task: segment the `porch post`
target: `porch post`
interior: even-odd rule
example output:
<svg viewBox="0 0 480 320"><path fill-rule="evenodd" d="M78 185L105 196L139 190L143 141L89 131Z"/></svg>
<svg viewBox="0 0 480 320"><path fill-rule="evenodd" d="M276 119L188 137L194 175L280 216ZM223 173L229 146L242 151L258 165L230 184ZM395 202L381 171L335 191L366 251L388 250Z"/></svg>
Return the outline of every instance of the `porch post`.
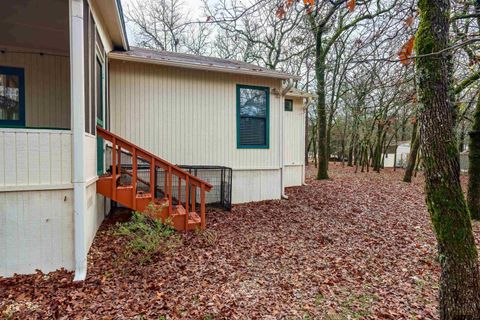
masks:
<svg viewBox="0 0 480 320"><path fill-rule="evenodd" d="M74 210L74 239L75 261L75 276L74 281L81 281L85 279L87 270L87 255L85 235L86 188L85 167L85 142L84 138L85 134L85 92L84 88L85 84L84 77L84 41L83 0L70 0L70 61L71 99L72 131L73 161Z"/></svg>

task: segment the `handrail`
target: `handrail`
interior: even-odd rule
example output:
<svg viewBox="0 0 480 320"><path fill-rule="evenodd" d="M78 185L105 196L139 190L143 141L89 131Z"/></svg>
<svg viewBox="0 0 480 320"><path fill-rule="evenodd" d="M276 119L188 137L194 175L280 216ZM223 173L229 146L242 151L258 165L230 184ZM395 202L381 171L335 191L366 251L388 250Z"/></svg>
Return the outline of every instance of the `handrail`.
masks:
<svg viewBox="0 0 480 320"><path fill-rule="evenodd" d="M127 150L131 148L130 152L133 154L132 150L135 150L136 156L142 156L155 159L155 161L161 164L160 166L171 168L171 174L174 174L178 176L182 175L188 178L189 182L198 187L200 187L203 185L206 191L210 191L213 187L212 185L205 181L193 175L173 164L172 164L145 150L111 132L106 130L99 126L97 126L97 134L101 137L111 142L115 141L116 145L123 147Z"/></svg>

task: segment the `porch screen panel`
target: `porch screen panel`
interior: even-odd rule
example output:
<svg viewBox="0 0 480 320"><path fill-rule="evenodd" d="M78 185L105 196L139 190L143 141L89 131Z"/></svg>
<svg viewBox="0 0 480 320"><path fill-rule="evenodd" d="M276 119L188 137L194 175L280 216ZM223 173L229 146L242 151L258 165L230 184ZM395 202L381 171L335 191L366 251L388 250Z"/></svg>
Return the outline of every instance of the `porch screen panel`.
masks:
<svg viewBox="0 0 480 320"><path fill-rule="evenodd" d="M90 132L90 123L89 118L90 110L89 106L90 98L90 79L89 74L90 68L89 59L90 53L89 55L90 50L89 39L89 33L90 21L89 23L90 13L89 6L87 1L83 1L84 7L83 13L84 19L84 75L85 73L84 79L84 83L85 111L84 109L85 115L85 132Z"/></svg>
<svg viewBox="0 0 480 320"><path fill-rule="evenodd" d="M96 88L95 89L96 81L96 34L97 34L95 22L87 1L84 1L84 38L85 72L85 132L95 135L96 129L96 98L95 94Z"/></svg>
<svg viewBox="0 0 480 320"><path fill-rule="evenodd" d="M91 23L90 28L90 37L89 41L90 45L90 54L89 58L90 62L90 77L91 81L90 96L90 120L89 118L91 124L90 129L90 133L95 136L96 130L96 108L95 110L96 102L95 92L96 88L96 71L95 73L96 65L96 60L95 45L96 41L95 37L96 31L96 26L92 15L90 12L90 19Z"/></svg>

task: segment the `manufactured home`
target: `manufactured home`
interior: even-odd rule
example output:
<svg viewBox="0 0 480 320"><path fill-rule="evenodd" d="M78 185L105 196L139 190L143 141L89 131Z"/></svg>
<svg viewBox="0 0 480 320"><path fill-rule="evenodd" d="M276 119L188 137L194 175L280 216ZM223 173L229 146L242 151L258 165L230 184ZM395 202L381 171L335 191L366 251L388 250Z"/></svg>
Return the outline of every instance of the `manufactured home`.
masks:
<svg viewBox="0 0 480 320"><path fill-rule="evenodd" d="M408 158L410 151L410 142L404 141L406 142L398 142L400 143L390 145L387 149L383 155L384 167L387 168L394 168L394 164L396 168L405 168L407 164Z"/></svg>
<svg viewBox="0 0 480 320"><path fill-rule="evenodd" d="M130 47L127 41L121 6L117 0L20 0L0 4L0 276L10 276L16 273L48 272L61 268L75 271L75 280L85 279L87 254L97 230L113 202L141 212L149 204L159 207L159 218L171 217L177 230L188 230L206 227L206 206L209 200L208 195L218 188L208 177L201 177L184 166L228 168L232 175L228 192L233 203L283 198L285 187L304 184L304 167L305 102L313 96L291 88L295 76L237 61L158 51Z"/></svg>

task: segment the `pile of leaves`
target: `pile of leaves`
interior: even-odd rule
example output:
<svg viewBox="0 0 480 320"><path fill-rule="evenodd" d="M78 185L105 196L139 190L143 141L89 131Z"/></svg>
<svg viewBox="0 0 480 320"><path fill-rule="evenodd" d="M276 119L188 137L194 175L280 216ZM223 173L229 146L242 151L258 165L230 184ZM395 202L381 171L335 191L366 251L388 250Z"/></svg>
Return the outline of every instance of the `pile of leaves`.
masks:
<svg viewBox="0 0 480 320"><path fill-rule="evenodd" d="M309 168L307 186L286 189L290 200L265 201L234 206L232 212L208 211L206 232L177 233L178 244L174 250L165 250L140 265L136 255L125 260L125 253L132 237L117 235L119 223L129 226L129 216L117 215L105 220L89 253L88 277L83 283L72 283L73 273L62 270L45 275L40 274L0 279L0 313L4 318L21 319L68 318L135 319L437 319L437 286L439 274L434 237L425 206L420 176L411 184L402 183L402 171L385 170L380 173L354 173L353 169L331 164L331 181L314 181L314 168ZM475 225L475 234L480 235L479 227Z"/></svg>

